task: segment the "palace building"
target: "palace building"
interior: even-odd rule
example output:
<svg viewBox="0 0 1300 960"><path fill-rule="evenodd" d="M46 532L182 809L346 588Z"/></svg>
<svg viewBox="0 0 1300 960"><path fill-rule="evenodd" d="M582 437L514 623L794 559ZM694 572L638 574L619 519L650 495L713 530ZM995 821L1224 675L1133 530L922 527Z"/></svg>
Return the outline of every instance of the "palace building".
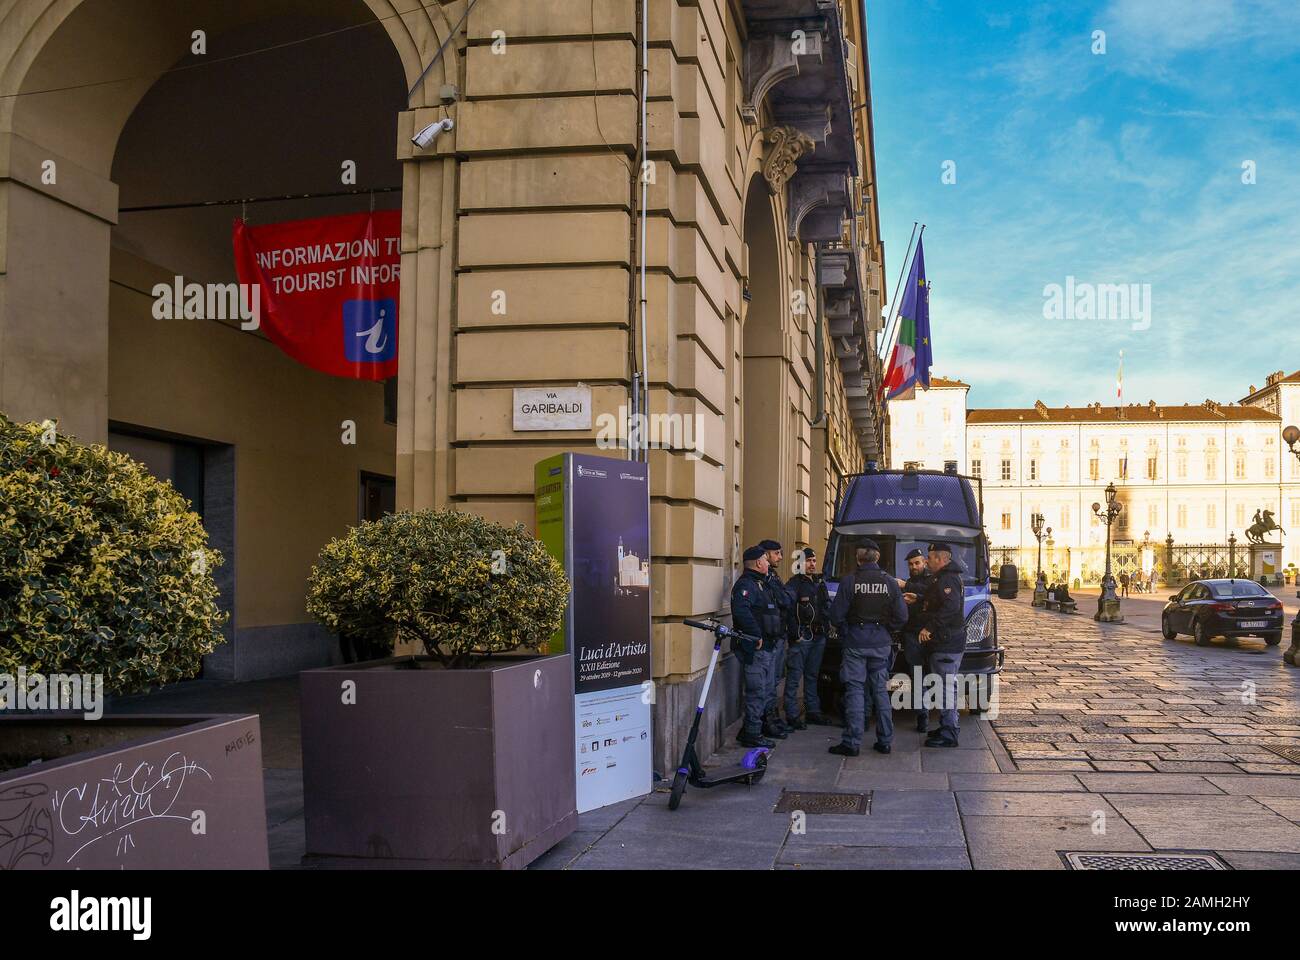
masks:
<svg viewBox="0 0 1300 960"><path fill-rule="evenodd" d="M1055 550L1073 551L1069 576L1080 577L1082 563L1105 545L1105 526L1094 517L1091 504L1104 501L1103 488L1113 481L1124 506L1113 532L1114 540L1162 550L1168 536L1179 544L1224 544L1234 536L1245 554L1248 531L1258 512L1270 511L1279 527L1300 535L1300 465L1282 440L1283 426L1300 421L1300 372L1287 376L1280 371L1269 376L1263 388L1252 386L1238 404L1205 403L1163 406L1156 403L1049 407L1040 402L1026 409L966 409L967 384L935 378L931 390L889 405L891 461L936 469L955 459L962 471L983 479L985 525L992 547L1036 548L1030 521L1035 512L1043 516ZM1300 562L1300 553L1280 530L1264 537L1283 545L1279 563Z"/></svg>
<svg viewBox="0 0 1300 960"><path fill-rule="evenodd" d="M681 618L725 614L743 547L765 537L823 548L839 478L883 457L878 348L885 291L864 9L859 0L215 0L13 0L0 8L0 411L134 454L189 497L227 561L217 574L230 619L227 644L205 664L206 675L239 680L292 673L336 656L335 641L305 615L305 580L320 547L355 523L388 510L449 506L533 528L533 464L562 450L628 456L597 441L601 416L690 417L691 442L649 449L653 526L650 546L657 759L680 752L678 717L694 706L712 642ZM255 227L336 214L401 211L397 376L385 382L334 377L302 365L236 317L158 319L153 309L157 285L233 283L232 220ZM591 427L515 428L515 389L588 389ZM733 684L716 684L702 752L738 710Z"/></svg>

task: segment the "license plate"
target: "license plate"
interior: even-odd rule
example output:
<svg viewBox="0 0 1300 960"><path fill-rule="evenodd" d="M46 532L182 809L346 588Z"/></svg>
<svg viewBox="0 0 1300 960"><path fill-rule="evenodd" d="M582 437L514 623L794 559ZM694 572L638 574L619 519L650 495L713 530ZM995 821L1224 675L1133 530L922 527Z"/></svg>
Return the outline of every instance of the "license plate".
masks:
<svg viewBox="0 0 1300 960"><path fill-rule="evenodd" d="M1263 627L1267 625L1267 621L1259 620L1253 621L1240 621L1238 626L1242 628L1248 628Z"/></svg>

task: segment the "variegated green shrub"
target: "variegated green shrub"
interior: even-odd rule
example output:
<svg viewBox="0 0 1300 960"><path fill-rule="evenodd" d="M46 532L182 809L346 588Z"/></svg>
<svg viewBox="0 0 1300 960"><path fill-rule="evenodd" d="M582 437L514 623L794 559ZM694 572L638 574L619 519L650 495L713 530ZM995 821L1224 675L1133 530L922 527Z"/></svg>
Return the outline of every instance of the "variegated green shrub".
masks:
<svg viewBox="0 0 1300 960"><path fill-rule="evenodd" d="M470 667L487 654L543 646L560 624L567 601L568 583L560 564L520 524L510 529L467 512L425 510L390 514L376 521L362 523L324 547L309 579L307 609L327 629L391 648L398 641L415 641L449 668Z"/></svg>
<svg viewBox="0 0 1300 960"><path fill-rule="evenodd" d="M56 433L52 424L13 422L0 413L0 673L49 672L102 674L108 691L125 694L197 674L203 656L223 641L220 628L226 617L217 606L218 591L210 571L222 562L221 554L207 546L207 536L198 517L176 490L127 456Z"/></svg>

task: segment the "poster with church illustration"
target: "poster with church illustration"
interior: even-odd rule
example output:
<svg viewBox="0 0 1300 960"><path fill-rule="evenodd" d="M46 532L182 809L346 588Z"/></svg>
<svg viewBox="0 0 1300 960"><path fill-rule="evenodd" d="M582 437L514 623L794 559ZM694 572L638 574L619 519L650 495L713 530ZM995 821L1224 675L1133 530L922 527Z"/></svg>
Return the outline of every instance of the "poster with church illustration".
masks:
<svg viewBox="0 0 1300 960"><path fill-rule="evenodd" d="M649 492L648 466L644 463L566 452L536 464L535 495L538 534L554 557L562 561L572 589L561 636L557 636L548 649L572 653L574 664L577 805L579 813L650 792L652 774L650 632L651 628Z"/></svg>

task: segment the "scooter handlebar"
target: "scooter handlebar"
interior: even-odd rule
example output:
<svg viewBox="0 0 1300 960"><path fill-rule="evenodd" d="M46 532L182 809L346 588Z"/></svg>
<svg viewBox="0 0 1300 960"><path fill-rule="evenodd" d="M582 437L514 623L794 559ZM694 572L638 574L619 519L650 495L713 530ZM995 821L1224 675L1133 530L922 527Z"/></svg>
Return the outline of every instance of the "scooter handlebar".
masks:
<svg viewBox="0 0 1300 960"><path fill-rule="evenodd" d="M699 621L690 619L683 619L685 624L698 629L708 630L722 637L731 637L758 644L758 638L748 636L723 624Z"/></svg>

